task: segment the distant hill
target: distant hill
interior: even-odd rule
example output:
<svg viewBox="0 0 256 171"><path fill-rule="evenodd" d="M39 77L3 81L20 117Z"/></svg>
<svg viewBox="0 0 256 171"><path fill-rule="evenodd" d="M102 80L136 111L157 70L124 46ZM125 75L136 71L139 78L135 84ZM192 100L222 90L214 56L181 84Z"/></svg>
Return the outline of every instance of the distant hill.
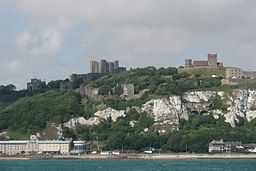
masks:
<svg viewBox="0 0 256 171"><path fill-rule="evenodd" d="M199 102L204 102L205 97L212 93L206 92L210 90L219 91L230 91L238 87L226 86L221 86L221 78L225 72L224 69L178 69L173 67L165 68L146 67L133 69L122 73L105 75L89 83L90 86L99 89L99 93L105 98L98 100L92 99L81 95L74 90L70 91L63 91L46 89L44 92L38 92L30 94L25 90L21 91L17 91L11 86L2 86L2 92L0 88L0 139L20 139L27 139L31 134L40 133L42 139L51 139L71 137L77 139L92 141L100 141L104 144L104 148L109 150L122 149L142 151L150 147L170 151L183 152L187 150L193 152L206 152L208 143L213 139L225 138L228 140L238 140L248 142L256 142L256 138L254 135L256 128L254 119L249 121L239 116L234 119L236 128L232 128L230 124L226 123L222 116L216 119L211 112L214 110L218 110L224 114L230 105L218 97L209 97L210 103L214 106L210 106L210 113L200 115L190 115L187 121L181 111L186 110L186 116L189 112L184 105L187 101L183 97L188 92L203 92L201 93L194 93ZM133 84L135 88L136 98L127 100L121 99L122 89L121 85L125 83ZM76 123L71 129L63 125L74 118L80 119L82 123L96 123L94 119L98 119L99 123L95 124L84 124ZM164 121L157 125L156 119L165 119L165 117L172 121L177 121L173 127L169 122L165 123ZM125 114L115 120L111 118L119 112ZM254 109L252 105L250 111L253 115ZM241 89L236 95L245 92ZM255 84L252 84L250 88L255 89ZM110 93L112 98L107 98ZM152 113L157 113L157 118ZM211 75L217 75L213 79ZM231 93L231 97L235 96ZM147 109L142 110L143 107Z"/></svg>

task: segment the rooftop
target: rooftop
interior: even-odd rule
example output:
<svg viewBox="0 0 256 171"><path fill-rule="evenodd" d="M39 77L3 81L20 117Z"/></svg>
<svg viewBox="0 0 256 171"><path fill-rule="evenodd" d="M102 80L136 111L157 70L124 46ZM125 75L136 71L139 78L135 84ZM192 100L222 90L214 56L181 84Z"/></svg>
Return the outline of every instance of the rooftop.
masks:
<svg viewBox="0 0 256 171"><path fill-rule="evenodd" d="M195 61L193 62L194 66L208 66L208 61Z"/></svg>

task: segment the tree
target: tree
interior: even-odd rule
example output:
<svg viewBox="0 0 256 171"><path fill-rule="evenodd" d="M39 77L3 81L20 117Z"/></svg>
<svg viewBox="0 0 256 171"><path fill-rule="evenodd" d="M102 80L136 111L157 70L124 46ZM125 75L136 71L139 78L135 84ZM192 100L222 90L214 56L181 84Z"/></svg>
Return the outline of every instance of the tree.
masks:
<svg viewBox="0 0 256 171"><path fill-rule="evenodd" d="M166 74L171 75L177 74L178 73L178 69L174 67L169 67L165 70L167 70L166 73Z"/></svg>
<svg viewBox="0 0 256 171"><path fill-rule="evenodd" d="M81 115L83 110L81 103L81 99L77 95L76 93L68 92L64 92L48 91L50 92L43 93L30 97L26 97L15 102L10 105L2 111L0 111L0 121L4 121L9 124L2 122L0 126L1 129L6 129L6 127L10 128L14 131L18 131L25 134L30 133L34 133L41 130L45 128L47 122L53 122L57 124L62 124L60 123L66 122L72 117L77 115Z"/></svg>
<svg viewBox="0 0 256 171"><path fill-rule="evenodd" d="M102 85L104 86L99 87L98 93L101 95L109 95L109 94L111 91L111 87L107 85Z"/></svg>
<svg viewBox="0 0 256 171"><path fill-rule="evenodd" d="M181 75L179 74L175 74L177 73L173 74L172 78L173 80L177 80L181 78Z"/></svg>
<svg viewBox="0 0 256 171"><path fill-rule="evenodd" d="M15 91L16 88L17 87L11 84L10 84L6 86L2 85L0 87L0 94L4 94L2 95L6 94L9 94Z"/></svg>
<svg viewBox="0 0 256 171"><path fill-rule="evenodd" d="M64 80L53 80L49 82L48 81L47 87L51 89L59 89L60 87L60 83Z"/></svg>
<svg viewBox="0 0 256 171"><path fill-rule="evenodd" d="M119 85L115 87L115 94L120 96L121 95L123 94L123 89L121 85L119 83Z"/></svg>
<svg viewBox="0 0 256 171"><path fill-rule="evenodd" d="M201 85L202 87L206 88L213 87L217 87L221 85L221 83L220 78L211 78L213 77L202 80Z"/></svg>
<svg viewBox="0 0 256 171"><path fill-rule="evenodd" d="M212 109L219 109L223 111L224 112L226 112L228 107L224 102L219 96L216 96L211 98L212 105Z"/></svg>

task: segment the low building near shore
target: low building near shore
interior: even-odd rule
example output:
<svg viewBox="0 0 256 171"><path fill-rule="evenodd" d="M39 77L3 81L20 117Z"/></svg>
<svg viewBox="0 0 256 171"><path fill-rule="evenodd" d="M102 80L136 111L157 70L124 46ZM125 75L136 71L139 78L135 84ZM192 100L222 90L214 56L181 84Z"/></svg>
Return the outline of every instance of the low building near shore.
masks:
<svg viewBox="0 0 256 171"><path fill-rule="evenodd" d="M25 140L21 141L19 140L5 141L0 141L0 155L14 155L33 154L69 154L71 143L71 141L50 140L45 141L41 141L34 137L36 137L37 136L32 136L31 135L30 140Z"/></svg>
<svg viewBox="0 0 256 171"><path fill-rule="evenodd" d="M27 147L28 141L0 141L0 155L12 155L23 154L27 151Z"/></svg>
<svg viewBox="0 0 256 171"><path fill-rule="evenodd" d="M74 147L72 151L70 151L70 154L73 155L78 155L82 154L86 152L86 141L73 141Z"/></svg>
<svg viewBox="0 0 256 171"><path fill-rule="evenodd" d="M245 152L254 153L256 153L256 144L252 143L248 144L245 144L243 145L244 149Z"/></svg>
<svg viewBox="0 0 256 171"><path fill-rule="evenodd" d="M209 153L225 153L240 152L242 148L243 150L242 143L240 142L236 142L232 141L226 142L223 139L219 140L213 140L213 141L209 143L209 147L208 149Z"/></svg>
<svg viewBox="0 0 256 171"><path fill-rule="evenodd" d="M49 154L69 154L71 143L71 141L65 141L53 140L49 140L47 141L39 141L37 142L38 146L38 153Z"/></svg>

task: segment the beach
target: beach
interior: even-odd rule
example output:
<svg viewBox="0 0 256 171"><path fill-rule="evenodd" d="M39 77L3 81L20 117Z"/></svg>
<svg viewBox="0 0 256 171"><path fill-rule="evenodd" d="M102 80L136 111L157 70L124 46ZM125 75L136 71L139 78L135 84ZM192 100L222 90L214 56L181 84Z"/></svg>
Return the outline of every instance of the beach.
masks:
<svg viewBox="0 0 256 171"><path fill-rule="evenodd" d="M163 160L179 160L196 159L256 159L256 154L156 154L158 155L152 154L154 155L145 155L141 156L141 159L147 159L158 160L156 159Z"/></svg>
<svg viewBox="0 0 256 171"><path fill-rule="evenodd" d="M256 159L256 154L244 154L240 153L228 154L202 154L194 153L190 154L186 153L172 153L152 154L130 154L122 153L119 155L63 155L43 156L39 155L31 156L2 156L1 155L0 160L51 160L70 159L85 160L90 159L88 160L99 159L132 159L151 160L179 160L200 159Z"/></svg>
<svg viewBox="0 0 256 171"><path fill-rule="evenodd" d="M60 158L66 158L85 159L133 159L152 160L179 160L198 159L256 159L256 154L244 154L240 153L232 154L201 154L195 153L191 154L185 153L176 153L148 154L141 154L143 153L137 154L122 154L122 153L119 155L90 155L70 156L55 156L53 157L57 159Z"/></svg>

